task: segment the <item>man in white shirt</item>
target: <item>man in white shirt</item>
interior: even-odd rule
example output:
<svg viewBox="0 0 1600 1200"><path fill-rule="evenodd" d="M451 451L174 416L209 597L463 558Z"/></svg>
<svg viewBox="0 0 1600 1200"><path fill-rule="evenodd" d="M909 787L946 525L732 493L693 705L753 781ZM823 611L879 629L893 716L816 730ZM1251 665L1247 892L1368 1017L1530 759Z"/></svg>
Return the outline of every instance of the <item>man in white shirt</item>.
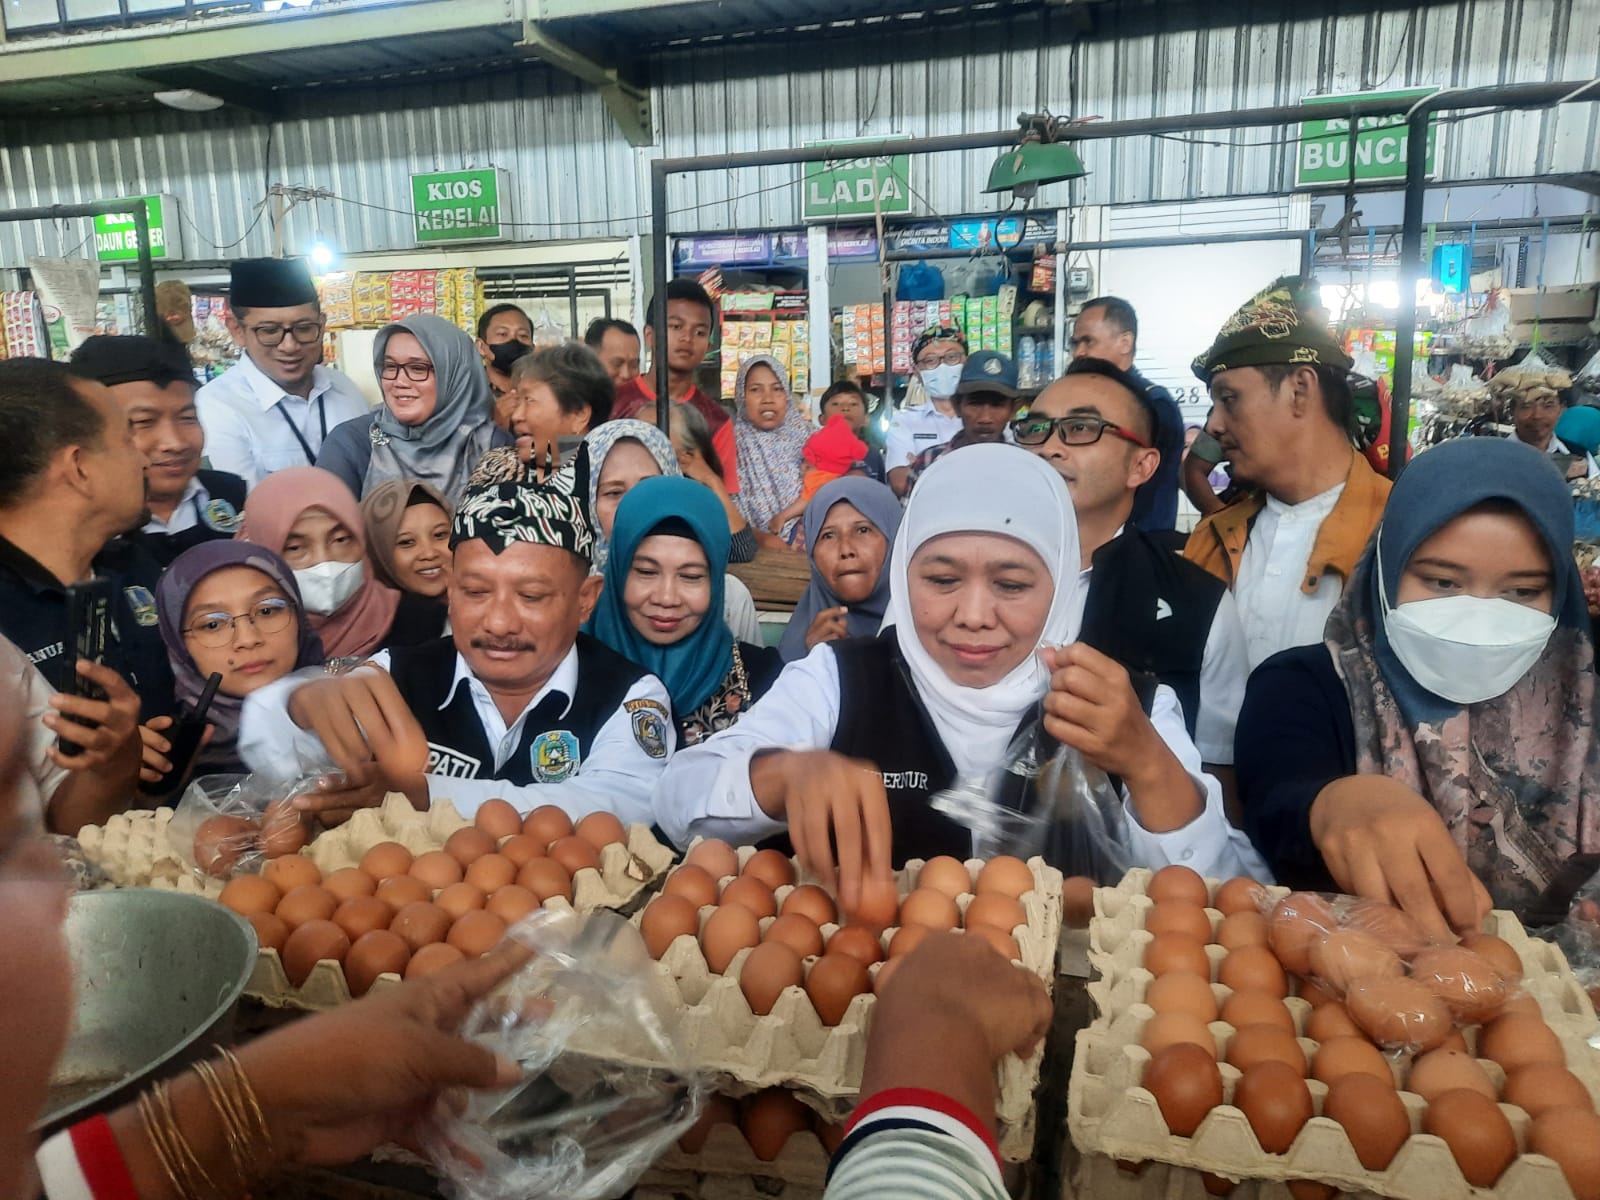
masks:
<svg viewBox="0 0 1600 1200"><path fill-rule="evenodd" d="M1564 410L1562 400L1555 394L1541 396L1522 396L1510 405L1514 437L1535 449L1562 460L1565 477L1571 480L1595 477L1600 471L1595 459L1583 446L1562 436L1557 427Z"/></svg>
<svg viewBox="0 0 1600 1200"><path fill-rule="evenodd" d="M322 365L324 321L315 287L304 261L297 259L252 259L235 261L231 268L229 331L244 353L235 366L200 389L197 404L211 467L242 477L250 488L271 472L291 466L316 465L316 456L328 431L371 410L355 384L341 373Z"/></svg>
<svg viewBox="0 0 1600 1200"><path fill-rule="evenodd" d="M1391 484L1375 472L1351 442L1352 400L1347 376L1352 361L1339 345L1310 277L1284 277L1253 297L1225 324L1211 348L1194 361L1195 374L1209 385L1215 407L1210 422L1235 472L1254 483L1255 491L1200 521L1187 543L1184 555L1232 588L1244 628L1251 669L1277 651L1321 641L1325 624L1381 516Z"/></svg>
<svg viewBox="0 0 1600 1200"><path fill-rule="evenodd" d="M954 401L967 357L967 343L960 330L953 327L935 327L918 336L913 348L913 362L929 402L923 406L897 410L887 434L884 460L889 484L897 496L904 498L911 488L910 467L913 459L926 451L949 442L962 428L962 420Z"/></svg>

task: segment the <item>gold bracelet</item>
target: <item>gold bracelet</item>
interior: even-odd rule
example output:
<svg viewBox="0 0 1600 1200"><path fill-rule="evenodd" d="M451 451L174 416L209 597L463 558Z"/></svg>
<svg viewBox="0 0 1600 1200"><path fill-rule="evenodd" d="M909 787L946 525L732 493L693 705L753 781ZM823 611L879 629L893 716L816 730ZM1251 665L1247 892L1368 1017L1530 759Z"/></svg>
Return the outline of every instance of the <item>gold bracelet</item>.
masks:
<svg viewBox="0 0 1600 1200"><path fill-rule="evenodd" d="M170 1090L164 1083L153 1089L153 1097L162 1114L173 1145L177 1152L179 1162L191 1186L190 1194L198 1200L219 1195L219 1191L188 1143L171 1101Z"/></svg>
<svg viewBox="0 0 1600 1200"><path fill-rule="evenodd" d="M141 1119L154 1152L179 1200L207 1200L218 1195L218 1190L194 1154L183 1134L171 1102L168 1085L159 1081L140 1097L139 1108Z"/></svg>
<svg viewBox="0 0 1600 1200"><path fill-rule="evenodd" d="M223 1086L216 1070L209 1062L200 1061L195 1064L195 1072L204 1085L222 1126L227 1143L230 1158L242 1189L246 1189L254 1175L250 1138L240 1112Z"/></svg>
<svg viewBox="0 0 1600 1200"><path fill-rule="evenodd" d="M237 1099L242 1098L244 1106L254 1118L262 1155L270 1159L272 1148L271 1132L256 1094L239 1060L228 1048L221 1048L220 1053L231 1069Z"/></svg>
<svg viewBox="0 0 1600 1200"><path fill-rule="evenodd" d="M140 1093L137 1104L142 1126L152 1151L173 1189L175 1195L182 1200L186 1199L186 1190L177 1175L167 1149L149 1093Z"/></svg>

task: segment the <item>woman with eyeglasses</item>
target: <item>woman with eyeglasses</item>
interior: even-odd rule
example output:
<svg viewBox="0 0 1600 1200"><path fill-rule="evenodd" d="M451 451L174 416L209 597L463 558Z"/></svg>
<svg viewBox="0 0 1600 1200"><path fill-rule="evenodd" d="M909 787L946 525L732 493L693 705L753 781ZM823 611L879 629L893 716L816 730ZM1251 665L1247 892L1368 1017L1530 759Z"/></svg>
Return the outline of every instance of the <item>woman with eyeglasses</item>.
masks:
<svg viewBox="0 0 1600 1200"><path fill-rule="evenodd" d="M911 487L910 470L912 460L924 452L947 443L961 431L962 422L954 401L968 353L966 340L956 327L937 327L926 330L913 344L913 365L930 403L897 411L889 428L884 456L889 484L897 496L906 497Z"/></svg>
<svg viewBox="0 0 1600 1200"><path fill-rule="evenodd" d="M172 562L157 585L156 604L161 633L175 677L177 699L191 711L213 673L223 677L205 716L214 733L198 754L198 773L232 773L246 770L237 752L237 732L244 696L301 668L323 664L323 645L306 612L292 571L282 557L265 547L237 541L214 541L191 548Z"/></svg>
<svg viewBox="0 0 1600 1200"><path fill-rule="evenodd" d="M493 403L484 367L471 337L445 319L431 315L416 315L381 329L374 342L374 365L384 396L384 404L371 414L344 423L330 433L315 464L339 477L358 499L383 481L406 480L432 485L452 502L457 500L474 466L490 447L513 445L513 437L493 424Z"/></svg>

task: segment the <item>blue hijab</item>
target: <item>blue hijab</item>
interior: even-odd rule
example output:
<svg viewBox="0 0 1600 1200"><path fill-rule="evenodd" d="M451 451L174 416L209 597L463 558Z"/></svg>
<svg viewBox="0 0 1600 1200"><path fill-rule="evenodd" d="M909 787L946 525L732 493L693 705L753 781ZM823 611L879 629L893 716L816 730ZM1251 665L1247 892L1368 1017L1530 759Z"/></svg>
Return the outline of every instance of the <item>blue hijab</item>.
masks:
<svg viewBox="0 0 1600 1200"><path fill-rule="evenodd" d="M662 476L642 480L624 497L616 510L604 576L604 589L587 631L607 646L656 675L668 688L675 712L685 716L697 710L714 692L733 666L733 637L724 620L724 586L731 540L725 509L709 488L689 479ZM647 641L631 624L623 602L626 581L640 544L666 522L686 525L706 554L711 592L710 607L698 626L682 640L665 647Z"/></svg>
<svg viewBox="0 0 1600 1200"><path fill-rule="evenodd" d="M809 503L803 515L807 550L811 565L811 581L794 610L780 644L780 654L786 663L808 656L806 636L818 613L841 605L841 601L815 565L815 551L822 529L832 508L839 503L848 503L883 534L890 548L894 544L903 509L899 500L886 485L866 478L847 475L822 486ZM873 592L862 603L849 605L846 619L849 637L874 637L878 633L889 602L890 553L886 551Z"/></svg>

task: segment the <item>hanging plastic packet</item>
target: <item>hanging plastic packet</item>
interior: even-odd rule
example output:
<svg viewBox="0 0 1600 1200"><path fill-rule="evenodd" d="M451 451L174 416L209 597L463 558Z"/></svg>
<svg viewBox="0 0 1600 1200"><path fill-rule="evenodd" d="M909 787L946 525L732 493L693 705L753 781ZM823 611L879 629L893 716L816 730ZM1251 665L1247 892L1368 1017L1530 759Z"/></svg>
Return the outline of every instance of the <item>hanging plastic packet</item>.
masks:
<svg viewBox="0 0 1600 1200"><path fill-rule="evenodd" d="M456 1200L598 1200L623 1194L697 1119L710 1088L710 1077L692 1066L679 1027L679 1011L661 989L639 931L616 914L542 910L508 931L535 953L530 962L472 1011L461 1035L520 1065L524 1082L503 1091L470 1093L458 1107L442 1106L422 1135L422 1147Z"/></svg>
<svg viewBox="0 0 1600 1200"><path fill-rule="evenodd" d="M541 307L538 317L532 324L532 344L535 350L559 346L568 341L568 335L552 316L548 309Z"/></svg>
<svg viewBox="0 0 1600 1200"><path fill-rule="evenodd" d="M932 807L972 831L974 856L985 859L1009 854L1025 860L1037 855L1067 876L1082 875L1108 886L1116 883L1132 864L1127 847L1125 810L1119 792L1108 776L1071 747L1062 745L1045 733L1041 721L1034 721L1013 740L1000 767L984 779L965 777L929 800Z"/></svg>
<svg viewBox="0 0 1600 1200"><path fill-rule="evenodd" d="M285 780L259 775L210 775L197 778L187 787L166 828L167 841L179 860L199 879L227 879L239 874L258 874L268 859L298 852L310 838L307 823L290 803L294 797L315 791L324 771Z"/></svg>

